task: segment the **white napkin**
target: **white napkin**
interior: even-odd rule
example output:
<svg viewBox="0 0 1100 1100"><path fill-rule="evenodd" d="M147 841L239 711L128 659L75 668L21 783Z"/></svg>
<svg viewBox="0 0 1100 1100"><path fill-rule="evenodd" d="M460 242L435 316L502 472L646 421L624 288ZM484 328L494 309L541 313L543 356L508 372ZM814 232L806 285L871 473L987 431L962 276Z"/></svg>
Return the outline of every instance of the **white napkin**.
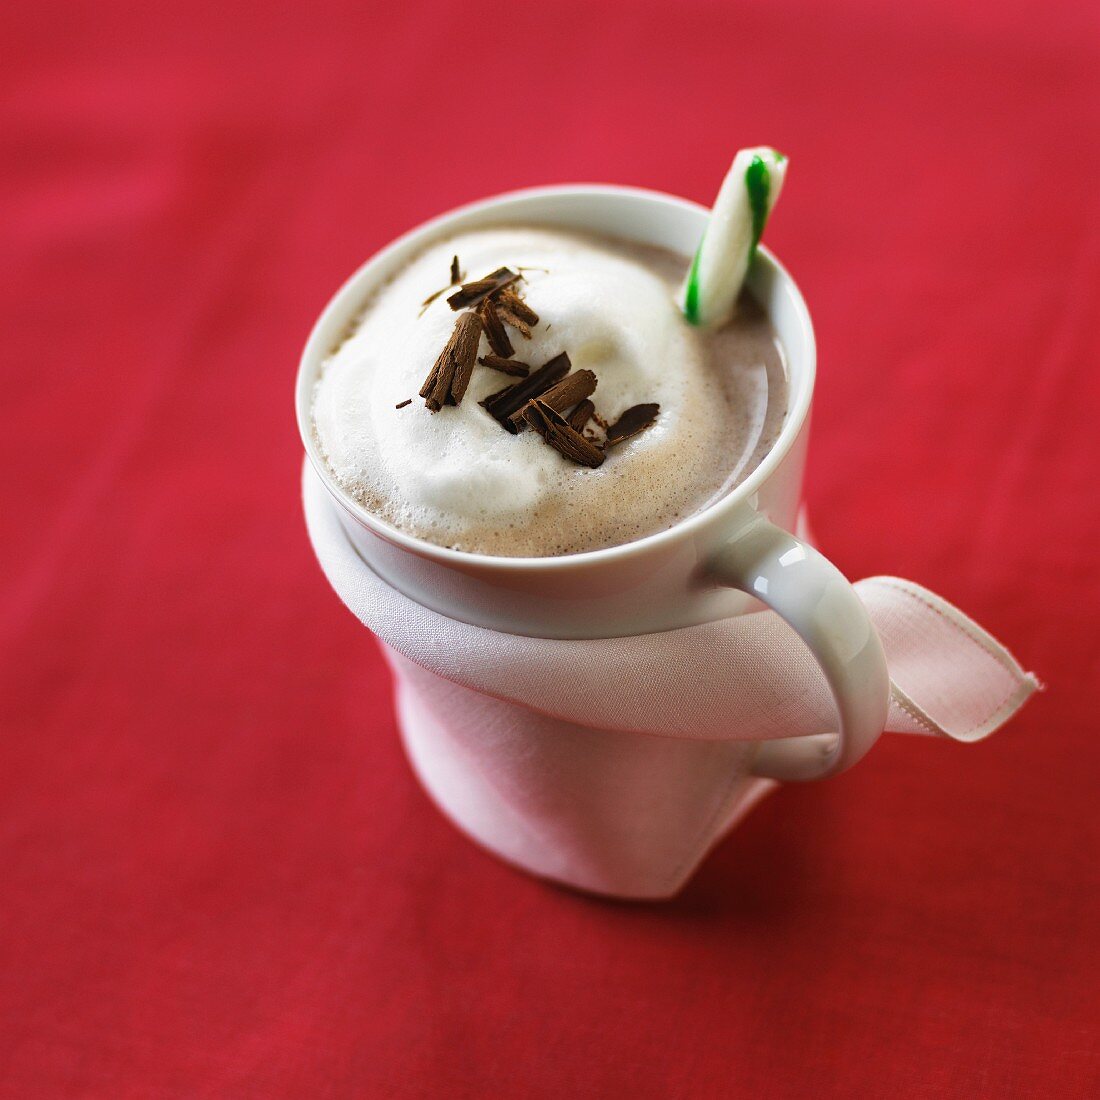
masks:
<svg viewBox="0 0 1100 1100"><path fill-rule="evenodd" d="M357 555L341 526L335 505L307 462L303 487L308 531L321 566L341 599L380 640L396 676L402 731L415 769L439 805L466 832L504 858L534 873L586 890L626 897L665 897L677 891L712 845L774 783L745 776L757 740L831 732L835 711L823 676L795 633L770 611L653 635L576 641L526 638L468 625L424 608L387 585ZM1039 685L997 641L954 607L915 583L877 576L854 585L882 639L892 679L887 730L971 742L983 739L1006 722Z"/></svg>

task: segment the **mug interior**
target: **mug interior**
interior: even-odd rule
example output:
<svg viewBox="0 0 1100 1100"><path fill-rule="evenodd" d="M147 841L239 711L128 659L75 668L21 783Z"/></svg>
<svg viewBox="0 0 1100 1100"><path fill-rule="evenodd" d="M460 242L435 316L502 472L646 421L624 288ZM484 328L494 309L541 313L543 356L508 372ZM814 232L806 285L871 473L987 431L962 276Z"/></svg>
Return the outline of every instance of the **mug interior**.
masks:
<svg viewBox="0 0 1100 1100"><path fill-rule="evenodd" d="M705 228L709 210L688 200L648 190L604 185L569 185L525 190L486 199L439 216L397 239L358 269L327 304L309 336L299 368L296 390L297 422L306 453L325 486L345 510L382 537L421 556L454 563L471 560L509 570L552 569L638 552L661 540L686 534L750 497L776 467L796 439L810 408L817 363L811 319L799 289L777 259L761 244L747 280L748 290L768 314L783 347L788 367L790 400L787 416L776 443L753 472L726 495L670 528L618 546L553 557L501 557L448 549L409 535L373 515L341 490L320 453L312 427L312 397L325 360L333 353L376 288L380 287L426 246L443 237L485 225L539 225L604 234L643 244L662 247L685 256L685 270Z"/></svg>

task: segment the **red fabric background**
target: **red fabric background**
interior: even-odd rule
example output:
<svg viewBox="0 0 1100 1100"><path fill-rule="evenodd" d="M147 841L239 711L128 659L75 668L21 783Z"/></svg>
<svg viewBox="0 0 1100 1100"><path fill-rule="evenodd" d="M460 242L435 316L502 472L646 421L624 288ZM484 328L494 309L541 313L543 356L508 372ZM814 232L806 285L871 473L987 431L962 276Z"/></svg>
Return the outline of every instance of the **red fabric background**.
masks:
<svg viewBox="0 0 1100 1100"><path fill-rule="evenodd" d="M97 3L11 3L0 17L0 241L3 384L0 647L0 1086L5 1096L1078 1096L1097 1095L1097 687L1100 229L1100 20L1095 3L702 2L613 4ZM353 267L399 232L452 205L514 186L568 180L626 181L710 201L734 147L764 140L790 153L793 169L768 238L799 279L816 315L823 358L807 492L820 544L851 577L892 571L934 587L1005 639L1050 685L1006 731L976 748L889 737L858 770L822 785L786 788L756 811L673 905L598 904L515 875L452 832L415 786L397 744L387 678L371 639L339 605L312 559L300 514L291 389L297 355L316 311Z"/></svg>

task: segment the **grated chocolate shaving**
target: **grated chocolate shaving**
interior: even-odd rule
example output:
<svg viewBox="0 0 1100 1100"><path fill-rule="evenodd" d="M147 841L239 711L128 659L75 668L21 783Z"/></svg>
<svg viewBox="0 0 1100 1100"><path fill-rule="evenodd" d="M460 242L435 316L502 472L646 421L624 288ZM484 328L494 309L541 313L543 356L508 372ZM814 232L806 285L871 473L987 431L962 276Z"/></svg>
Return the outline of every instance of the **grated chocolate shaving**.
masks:
<svg viewBox="0 0 1100 1100"><path fill-rule="evenodd" d="M409 398L395 405L395 409L399 410L411 404L412 400L413 399Z"/></svg>
<svg viewBox="0 0 1100 1100"><path fill-rule="evenodd" d="M514 355L514 349L506 330L495 308L493 298L488 297L481 302L477 310L484 328L486 337L493 353L500 358L506 359Z"/></svg>
<svg viewBox="0 0 1100 1100"><path fill-rule="evenodd" d="M462 284L459 290L449 296L447 301L453 311L476 305L486 297L517 281L522 276L503 266L482 279Z"/></svg>
<svg viewBox="0 0 1100 1100"><path fill-rule="evenodd" d="M456 405L460 404L468 386L476 360L482 328L480 318L474 313L467 313L460 316L456 325L456 330L461 329L454 353L455 369L450 391L450 397Z"/></svg>
<svg viewBox="0 0 1100 1100"><path fill-rule="evenodd" d="M477 314L467 312L458 317L452 334L420 390L420 396L425 398L425 405L431 412L439 411L444 403L459 404L466 391L476 358L481 331L481 321Z"/></svg>
<svg viewBox="0 0 1100 1100"><path fill-rule="evenodd" d="M595 469L602 464L605 456L600 449L573 429L559 413L541 399L533 399L525 409L526 420L546 442L566 458L580 465Z"/></svg>
<svg viewBox="0 0 1100 1100"><path fill-rule="evenodd" d="M528 364L514 359L501 357L494 354L489 354L477 360L480 364L509 375L527 377L531 371Z"/></svg>
<svg viewBox="0 0 1100 1100"><path fill-rule="evenodd" d="M504 308L521 321L530 326L536 326L539 322L539 316L512 288L504 288L494 296L498 306Z"/></svg>
<svg viewBox="0 0 1100 1100"><path fill-rule="evenodd" d="M526 339L531 339L531 329L525 322L505 307L499 307L497 311L498 316L503 322L517 331Z"/></svg>
<svg viewBox="0 0 1100 1100"><path fill-rule="evenodd" d="M452 333L452 335L438 357L419 391L419 396L425 399L427 407L432 408L432 395L442 374L447 373L445 392L449 393L450 381L453 377L453 365L452 352L456 334ZM432 411L436 411L443 405L441 400Z"/></svg>
<svg viewBox="0 0 1100 1100"><path fill-rule="evenodd" d="M518 427L513 425L510 418L530 400L541 395L569 372L572 365L566 352L562 352L537 369L527 377L484 399L481 404L506 430L513 434L518 432Z"/></svg>
<svg viewBox="0 0 1100 1100"><path fill-rule="evenodd" d="M538 316L531 311L519 297L513 294L495 294L493 297L496 313L502 321L520 333L526 339L531 339L531 325L537 322ZM535 321L529 321L527 317L534 317ZM522 310L517 310L516 306L523 306Z"/></svg>
<svg viewBox="0 0 1100 1100"><path fill-rule="evenodd" d="M579 433L581 433L594 413L595 409L594 403L588 398L581 401L566 419L573 430Z"/></svg>
<svg viewBox="0 0 1100 1100"><path fill-rule="evenodd" d="M453 256L450 267L450 285L454 286L460 284L462 280L462 274L460 270L459 259L457 254Z"/></svg>
<svg viewBox="0 0 1100 1100"><path fill-rule="evenodd" d="M445 287L437 291L430 295L422 302L418 317L422 316L430 305L450 288Z"/></svg>
<svg viewBox="0 0 1100 1100"><path fill-rule="evenodd" d="M556 412L563 414L589 396L597 387L597 378L591 370L584 369L571 372L537 397ZM526 406L516 411L510 418L511 423L515 425L516 432L522 430L525 424Z"/></svg>
<svg viewBox="0 0 1100 1100"><path fill-rule="evenodd" d="M607 436L605 446L609 448L618 444L647 428L655 421L659 412L660 406L654 403L637 404L629 408L621 415L615 423L607 427L606 432Z"/></svg>

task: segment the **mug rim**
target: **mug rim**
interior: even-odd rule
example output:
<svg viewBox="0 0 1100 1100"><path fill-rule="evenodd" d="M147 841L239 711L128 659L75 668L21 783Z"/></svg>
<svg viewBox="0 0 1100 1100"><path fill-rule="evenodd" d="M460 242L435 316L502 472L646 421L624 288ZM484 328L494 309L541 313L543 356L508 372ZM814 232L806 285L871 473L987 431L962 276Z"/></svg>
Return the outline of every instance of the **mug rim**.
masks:
<svg viewBox="0 0 1100 1100"><path fill-rule="evenodd" d="M634 557L688 536L734 512L749 499L779 466L796 441L809 414L816 378L816 341L808 307L797 284L777 257L763 244L758 245L755 262L762 262L779 281L795 309L805 355L798 391L793 393L779 436L758 467L728 493L672 526L626 543L564 555L523 557L486 554L444 547L409 534L384 521L353 499L336 481L319 449L312 430L312 397L322 362L334 349L321 346L321 335L331 315L343 307L350 297L368 298L371 289L364 288L374 270L399 250L428 243L457 218L522 200L583 195L622 195L651 200L708 215L710 209L697 202L653 189L622 185L573 183L516 189L463 204L416 225L373 254L350 275L325 304L310 331L300 359L295 385L296 418L301 439L312 467L336 502L376 535L405 550L455 568L487 567L508 572L554 572Z"/></svg>

